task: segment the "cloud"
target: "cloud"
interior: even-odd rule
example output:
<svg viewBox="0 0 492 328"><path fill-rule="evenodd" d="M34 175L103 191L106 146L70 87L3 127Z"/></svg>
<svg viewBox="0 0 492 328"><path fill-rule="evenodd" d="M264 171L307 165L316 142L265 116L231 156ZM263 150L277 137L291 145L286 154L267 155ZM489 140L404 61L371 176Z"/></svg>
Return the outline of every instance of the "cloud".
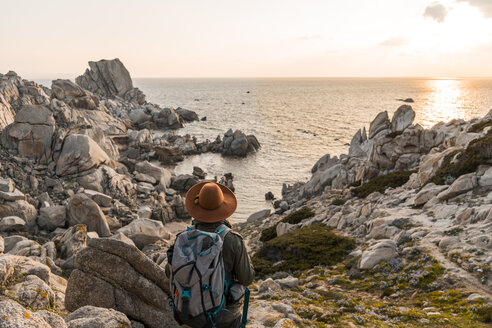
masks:
<svg viewBox="0 0 492 328"><path fill-rule="evenodd" d="M471 6L478 8L484 15L487 18L492 18L492 1L490 0L456 0L459 2L463 2L467 3Z"/></svg>
<svg viewBox="0 0 492 328"><path fill-rule="evenodd" d="M426 7L425 11L423 15L424 17L428 17L433 19L440 23L444 22L445 19L448 13L448 11L445 6L437 2ZM483 0L486 1L491 1L489 0ZM468 1L472 1L474 0L470 0Z"/></svg>
<svg viewBox="0 0 492 328"><path fill-rule="evenodd" d="M407 37L392 37L379 43L380 46L395 46L395 47L404 45L409 43L410 39Z"/></svg>

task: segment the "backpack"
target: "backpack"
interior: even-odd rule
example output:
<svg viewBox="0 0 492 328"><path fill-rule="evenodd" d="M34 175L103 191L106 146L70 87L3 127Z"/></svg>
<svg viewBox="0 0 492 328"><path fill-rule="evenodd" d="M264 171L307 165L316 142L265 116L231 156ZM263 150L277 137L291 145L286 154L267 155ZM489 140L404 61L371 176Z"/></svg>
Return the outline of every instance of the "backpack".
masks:
<svg viewBox="0 0 492 328"><path fill-rule="evenodd" d="M241 285L237 284L230 286L230 278L226 279L222 254L224 238L231 229L221 224L214 233L201 231L192 226L177 236L174 246L168 252L168 261L171 273L170 278L170 304L179 320L185 323L191 320L195 323L204 326L208 324L215 328L215 317L224 308L226 301L235 301L245 295L245 304L243 310L243 327L245 326L247 314L247 298L249 298L249 290Z"/></svg>

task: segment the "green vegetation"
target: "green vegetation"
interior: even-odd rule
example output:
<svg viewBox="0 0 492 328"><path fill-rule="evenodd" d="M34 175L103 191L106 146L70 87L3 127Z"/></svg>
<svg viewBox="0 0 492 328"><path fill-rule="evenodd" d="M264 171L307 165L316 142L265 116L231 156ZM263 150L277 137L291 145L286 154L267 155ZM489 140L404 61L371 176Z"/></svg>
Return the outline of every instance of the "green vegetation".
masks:
<svg viewBox="0 0 492 328"><path fill-rule="evenodd" d="M253 257L253 264L258 276L265 276L279 271L294 272L309 269L317 265L332 265L340 262L345 258L348 253L356 247L356 243L354 239L341 236L332 231L332 229L322 224L316 224L309 227L302 228L285 234L268 241L262 247Z"/></svg>
<svg viewBox="0 0 492 328"><path fill-rule="evenodd" d="M293 224L297 224L303 220L314 216L315 214L314 210L306 206L298 210L291 213L281 220L280 222L283 222ZM276 229L277 225L267 228L263 230L260 237L260 241L265 242L277 237Z"/></svg>
<svg viewBox="0 0 492 328"><path fill-rule="evenodd" d="M465 174L475 172L479 165L486 164L490 164L492 157L492 132L489 132L486 136L472 141L465 150L457 150L447 155L443 160L441 167L437 170L435 175L428 181L440 185L452 182L457 178Z"/></svg>
<svg viewBox="0 0 492 328"><path fill-rule="evenodd" d="M410 176L415 171L397 171L385 175L381 175L374 178L358 187L354 188L352 191L354 195L360 198L364 198L374 192L378 192L383 193L388 187L394 188L398 187L404 184L408 181Z"/></svg>
<svg viewBox="0 0 492 328"><path fill-rule="evenodd" d="M334 199L331 203L331 205L340 206L344 205L346 202L346 200L341 198L338 198Z"/></svg>
<svg viewBox="0 0 492 328"><path fill-rule="evenodd" d="M487 120L474 124L468 131L468 132L477 133L481 132L487 127L492 126L492 120Z"/></svg>

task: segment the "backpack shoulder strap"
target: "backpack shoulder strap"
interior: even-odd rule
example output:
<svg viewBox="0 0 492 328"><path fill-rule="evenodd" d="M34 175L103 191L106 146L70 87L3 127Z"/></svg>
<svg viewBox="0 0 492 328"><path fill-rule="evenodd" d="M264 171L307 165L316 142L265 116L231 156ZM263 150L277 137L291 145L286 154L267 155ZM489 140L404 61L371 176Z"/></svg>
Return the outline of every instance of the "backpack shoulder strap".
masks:
<svg viewBox="0 0 492 328"><path fill-rule="evenodd" d="M223 241L226 236L231 230L231 229L224 224L221 225L216 228L215 233L219 235Z"/></svg>

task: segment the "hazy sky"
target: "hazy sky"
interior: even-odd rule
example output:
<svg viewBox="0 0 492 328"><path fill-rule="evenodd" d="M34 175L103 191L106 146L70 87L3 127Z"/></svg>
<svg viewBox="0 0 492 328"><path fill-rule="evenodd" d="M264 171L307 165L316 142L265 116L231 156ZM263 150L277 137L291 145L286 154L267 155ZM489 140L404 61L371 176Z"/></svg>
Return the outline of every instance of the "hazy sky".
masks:
<svg viewBox="0 0 492 328"><path fill-rule="evenodd" d="M12 1L0 0L0 73L12 70L27 78L74 77L83 73L89 60L120 58L134 77L233 77L270 76L417 76L440 77L469 76L492 76L492 0L281 0L86 0L82 1L62 0L37 1L25 0Z"/></svg>

